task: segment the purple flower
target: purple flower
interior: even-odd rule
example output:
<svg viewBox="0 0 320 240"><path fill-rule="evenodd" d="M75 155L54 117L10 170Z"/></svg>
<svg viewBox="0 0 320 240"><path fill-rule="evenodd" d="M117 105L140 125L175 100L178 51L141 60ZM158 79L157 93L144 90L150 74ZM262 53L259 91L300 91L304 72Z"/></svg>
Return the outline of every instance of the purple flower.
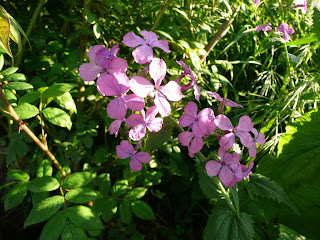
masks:
<svg viewBox="0 0 320 240"><path fill-rule="evenodd" d="M242 108L243 106L234 102L227 98L221 98L221 97L218 93L209 91L205 92L209 95L213 96L214 98L222 104L229 107L237 107ZM223 105L222 108L223 110Z"/></svg>
<svg viewBox="0 0 320 240"><path fill-rule="evenodd" d="M194 91L194 95L196 100L199 101L200 99L200 89L198 85L196 84L196 80L193 72L190 67L191 66L187 66L182 60L176 62L185 69L181 76L177 79L175 80L179 83L182 78L186 76L188 76L191 78L191 82L186 85L183 85L181 88L181 90L185 91L186 90L192 87L193 87Z"/></svg>
<svg viewBox="0 0 320 240"><path fill-rule="evenodd" d="M147 129L151 132L158 132L162 129L163 119L161 118L156 118L156 116L158 112L158 110L156 106L151 106L147 111L145 115L143 110L141 111L142 115L138 114L133 114L128 117L126 121L126 125L129 127L133 127L129 132L129 136L132 140L137 141L141 140L145 135L146 133L146 129Z"/></svg>
<svg viewBox="0 0 320 240"><path fill-rule="evenodd" d="M131 91L135 93L138 97L144 98L148 96L149 94L154 93L154 102L158 109L161 116L164 117L169 116L171 109L170 104L167 100L174 101L178 101L182 99L181 87L178 83L174 81L170 81L164 86L160 86L166 74L166 68L167 70L166 64L163 59L154 58L150 64L149 69L149 73L154 81L154 85L144 78L139 76L133 76L130 81L130 87Z"/></svg>
<svg viewBox="0 0 320 240"><path fill-rule="evenodd" d="M288 34L292 34L296 31L291 27L288 27L290 26L286 23L284 23L280 25L277 29L278 31L283 33L284 34L283 37L286 42L290 40L290 35Z"/></svg>
<svg viewBox="0 0 320 240"><path fill-rule="evenodd" d="M114 76L107 74L102 74L97 81L97 89L100 94L104 96L115 96L117 97L110 102L107 107L107 113L111 119L123 120L125 117L128 108L134 111L141 111L144 107L144 99L134 94L125 95L129 90L129 80L124 73L115 73Z"/></svg>
<svg viewBox="0 0 320 240"><path fill-rule="evenodd" d="M249 149L249 154L250 158L254 158L256 155L257 148L256 143L258 143L262 145L265 143L265 137L263 133L258 133L258 132L254 127L251 131L254 135L252 146Z"/></svg>
<svg viewBox="0 0 320 240"><path fill-rule="evenodd" d="M267 31L271 32L272 31L271 24L272 23L267 23L264 25L258 25L255 29L256 32L263 31Z"/></svg>
<svg viewBox="0 0 320 240"><path fill-rule="evenodd" d="M260 0L255 0L254 3L256 5L258 5L260 2Z"/></svg>
<svg viewBox="0 0 320 240"><path fill-rule="evenodd" d="M197 114L198 107L197 106L194 102L190 102L184 107L185 113L179 119L179 123L181 127L190 127L192 130L195 136L199 137L203 137L214 131L216 129L216 125L214 123L214 118L215 118L213 110L209 108L206 108L202 110Z"/></svg>
<svg viewBox="0 0 320 240"><path fill-rule="evenodd" d="M127 62L124 59L116 57L116 55L119 50L119 44L115 45L110 51L101 45L97 45L89 47L88 57L92 63L86 63L82 64L79 68L79 74L81 78L85 81L94 81L97 77L99 73L103 73L99 76L101 76L105 73L113 74L119 72L125 73L128 66Z"/></svg>
<svg viewBox="0 0 320 240"><path fill-rule="evenodd" d="M112 136L114 133L116 138L118 135L119 129L123 121L124 123L125 121L125 119L121 119L123 120L116 120L111 123L108 130L109 130L109 131Z"/></svg>
<svg viewBox="0 0 320 240"><path fill-rule="evenodd" d="M183 132L178 135L178 139L180 143L182 146L186 146L188 147L189 155L192 159L193 158L195 153L200 152L204 144L202 138L200 137L195 136L194 132L190 132L186 131L187 132Z"/></svg>
<svg viewBox="0 0 320 240"><path fill-rule="evenodd" d="M239 165L240 155L235 152L231 153L225 152L224 149L220 148L219 150L219 154L221 161L219 161L211 160L207 162L205 167L208 175L211 176L215 176L219 175L219 178L223 185L227 187L231 187L235 184L237 180L242 179L243 177L241 168L239 172Z"/></svg>
<svg viewBox="0 0 320 240"><path fill-rule="evenodd" d="M154 33L150 31L143 30L139 33L145 38L145 40L134 33L132 32L127 33L123 38L123 39L122 43L128 46L129 47L137 47L133 52L132 54L134 58L135 62L139 63L140 64L144 64L151 61L153 58L153 49L151 48L157 47L168 53L172 52L169 49L168 42L165 40L158 40L158 36Z"/></svg>
<svg viewBox="0 0 320 240"><path fill-rule="evenodd" d="M235 136L239 137L241 142L245 147L249 148L252 144L252 138L249 132L253 129L253 125L254 125L251 119L247 116L243 116L239 119L239 123L237 127L234 128L229 118L222 114L220 114L215 118L214 122L218 128L222 130L227 132L225 135L220 138L219 143L220 147L225 149L226 150L231 148L235 142Z"/></svg>
<svg viewBox="0 0 320 240"><path fill-rule="evenodd" d="M253 172L251 171L254 165L254 162L250 162L249 167L248 165L248 169L245 165L241 164L240 165L241 169L243 173L243 177L247 180L249 179L249 175Z"/></svg>
<svg viewBox="0 0 320 240"><path fill-rule="evenodd" d="M149 153L145 152L137 152L140 147L141 143L138 143L135 149L132 144L130 144L128 140L122 140L120 144L116 147L117 153L117 157L121 159L125 159L130 157L129 165L132 171L141 171L142 169L142 163L149 163L151 160Z"/></svg>
<svg viewBox="0 0 320 240"><path fill-rule="evenodd" d="M294 8L299 9L303 10L302 11L302 13L306 13L307 11L307 0L296 0L295 3Z"/></svg>

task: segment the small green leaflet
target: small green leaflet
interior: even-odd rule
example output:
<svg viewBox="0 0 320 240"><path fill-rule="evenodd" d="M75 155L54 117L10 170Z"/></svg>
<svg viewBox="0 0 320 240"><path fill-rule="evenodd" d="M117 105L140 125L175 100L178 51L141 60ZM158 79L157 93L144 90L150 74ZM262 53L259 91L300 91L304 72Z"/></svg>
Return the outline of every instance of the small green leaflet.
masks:
<svg viewBox="0 0 320 240"><path fill-rule="evenodd" d="M28 119L36 116L39 112L38 108L28 103L22 103L15 107L14 108L14 109L17 114L21 120Z"/></svg>
<svg viewBox="0 0 320 240"><path fill-rule="evenodd" d="M151 207L145 202L140 200L138 200L131 203L131 207L134 214L139 218L145 220L155 220L155 216L153 211Z"/></svg>
<svg viewBox="0 0 320 240"><path fill-rule="evenodd" d="M28 184L24 182L19 182L8 192L5 198L4 207L5 207L5 211L7 211L11 209L16 207L22 203L24 199L27 194Z"/></svg>
<svg viewBox="0 0 320 240"><path fill-rule="evenodd" d="M39 240L58 240L58 239L62 232L65 226L67 218L66 212L63 210L57 213L47 222L42 231L40 236Z"/></svg>
<svg viewBox="0 0 320 240"><path fill-rule="evenodd" d="M64 111L60 109L52 107L47 107L42 111L43 115L47 120L53 124L61 127L65 127L69 130L71 130L72 124L72 122L70 116Z"/></svg>
<svg viewBox="0 0 320 240"><path fill-rule="evenodd" d="M57 179L53 177L49 176L42 176L44 177L36 178L30 181L29 186L29 190L33 192L45 192L52 191L59 188L60 185Z"/></svg>

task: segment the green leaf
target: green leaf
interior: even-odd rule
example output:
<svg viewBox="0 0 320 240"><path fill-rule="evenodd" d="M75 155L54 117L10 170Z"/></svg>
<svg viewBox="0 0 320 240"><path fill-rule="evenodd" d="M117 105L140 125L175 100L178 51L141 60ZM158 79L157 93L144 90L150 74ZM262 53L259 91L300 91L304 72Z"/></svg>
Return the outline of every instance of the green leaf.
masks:
<svg viewBox="0 0 320 240"><path fill-rule="evenodd" d="M69 175L63 180L62 185L64 188L71 189L82 187L88 184L92 181L94 176L92 173L88 172L77 172Z"/></svg>
<svg viewBox="0 0 320 240"><path fill-rule="evenodd" d="M104 221L104 222L108 222L114 216L117 211L117 203L115 199L111 198L100 198L95 201L94 201L92 209L98 213L102 213L102 215L101 215Z"/></svg>
<svg viewBox="0 0 320 240"><path fill-rule="evenodd" d="M89 135L88 134L84 136L84 143L85 147L89 148L90 149L92 147L93 143L93 138Z"/></svg>
<svg viewBox="0 0 320 240"><path fill-rule="evenodd" d="M77 110L76 105L70 93L71 92L67 92L59 96L55 97L55 101L59 104L59 106L63 108L71 111L75 113L77 113Z"/></svg>
<svg viewBox="0 0 320 240"><path fill-rule="evenodd" d="M122 221L123 222L127 224L129 224L132 218L132 213L131 209L130 204L128 201L124 200L125 201L122 201L119 207L120 217Z"/></svg>
<svg viewBox="0 0 320 240"><path fill-rule="evenodd" d="M293 230L288 227L281 224L280 225L280 234L278 240L304 240L308 239L306 237L299 234Z"/></svg>
<svg viewBox="0 0 320 240"><path fill-rule="evenodd" d="M297 212L297 211L296 207L292 204L288 197L281 187L274 182L272 181L268 178L262 175L258 174L251 174L250 176L250 180L245 186L254 194L263 197L269 198L275 200L276 200L280 203L282 202L287 204L289 206L295 211Z"/></svg>
<svg viewBox="0 0 320 240"><path fill-rule="evenodd" d="M88 239L86 234L84 230L83 229L78 227L72 223L71 222L67 222L65 225L65 226L61 235L61 240L86 240Z"/></svg>
<svg viewBox="0 0 320 240"><path fill-rule="evenodd" d="M15 151L18 155L20 157L24 156L28 151L29 147L28 146L25 142L21 140L22 141L18 141L14 143L14 147Z"/></svg>
<svg viewBox="0 0 320 240"><path fill-rule="evenodd" d="M5 198L4 207L5 207L5 211L7 211L11 209L16 207L23 202L24 199L27 194L28 184L24 182L19 182L8 192Z"/></svg>
<svg viewBox="0 0 320 240"><path fill-rule="evenodd" d="M39 112L38 108L28 103L22 103L15 107L14 108L15 112L16 112L21 120L28 119L33 117L40 113Z"/></svg>
<svg viewBox="0 0 320 240"><path fill-rule="evenodd" d="M53 170L52 166L51 161L50 161L46 159L42 161L39 166L37 170L36 176L38 177L36 178L40 178L46 176L52 176Z"/></svg>
<svg viewBox="0 0 320 240"><path fill-rule="evenodd" d="M13 58L12 52L11 51L9 42L10 38L9 39L10 33L10 20L8 14L5 9L1 6L0 7L0 26L1 30L0 33L1 45L0 45L11 58Z"/></svg>
<svg viewBox="0 0 320 240"><path fill-rule="evenodd" d="M40 96L40 92L36 91L34 92L30 92L21 97L19 101L21 102L19 103L31 103L39 99Z"/></svg>
<svg viewBox="0 0 320 240"><path fill-rule="evenodd" d="M14 90L22 90L33 89L33 86L31 84L24 82L11 82L6 84L1 88L5 89Z"/></svg>
<svg viewBox="0 0 320 240"><path fill-rule="evenodd" d="M118 197L124 194L127 190L129 186L128 185L128 181L126 180L118 180L112 187L111 192L113 196Z"/></svg>
<svg viewBox="0 0 320 240"><path fill-rule="evenodd" d="M7 175L13 179L20 181L27 182L30 178L30 176L26 173L19 170L15 170L11 169L9 171L8 169Z"/></svg>
<svg viewBox="0 0 320 240"><path fill-rule="evenodd" d="M59 188L60 184L56 178L49 176L43 176L45 177L36 178L30 181L29 186L29 190L33 192L44 192L51 191L55 190Z"/></svg>
<svg viewBox="0 0 320 240"><path fill-rule="evenodd" d="M70 116L64 111L60 109L52 107L47 107L49 108L46 108L42 111L43 115L47 120L53 124L61 127L65 127L69 130L71 130L72 124L72 122Z"/></svg>
<svg viewBox="0 0 320 240"><path fill-rule="evenodd" d="M313 23L312 30L314 34L315 32L315 36L319 39L317 40L320 40L320 8L319 6L314 8L313 19Z"/></svg>
<svg viewBox="0 0 320 240"><path fill-rule="evenodd" d="M164 123L161 130L158 132L154 133L152 132L148 134L148 137L146 147L147 151L149 149L156 149L160 148L163 144L171 139L173 127L170 123L166 122L164 122Z"/></svg>
<svg viewBox="0 0 320 240"><path fill-rule="evenodd" d="M96 191L92 189L88 188L77 188L75 189L70 190L72 191L67 192L65 196L66 200L73 203L77 203L81 204L82 203L86 203L90 201L93 201L98 198L102 197L102 195Z"/></svg>
<svg viewBox="0 0 320 240"><path fill-rule="evenodd" d="M140 200L138 200L131 203L131 207L134 214L139 218L145 220L155 220L155 216L153 211L151 207L145 202Z"/></svg>
<svg viewBox="0 0 320 240"><path fill-rule="evenodd" d="M61 95L67 92L68 92L76 86L75 84L67 83L58 83L56 84L55 84L46 89L42 94L42 97L45 98L56 97Z"/></svg>
<svg viewBox="0 0 320 240"><path fill-rule="evenodd" d="M111 187L110 174L106 173L102 173L104 174L99 175L98 179L97 177L96 179L99 189L99 190L103 195L107 195L109 192Z"/></svg>
<svg viewBox="0 0 320 240"><path fill-rule="evenodd" d="M93 230L105 229L100 219L96 213L90 208L85 206L79 205L80 206L75 206L68 208L67 209L67 214L69 219L76 225L84 229Z"/></svg>
<svg viewBox="0 0 320 240"><path fill-rule="evenodd" d="M48 219L52 216L60 209L63 204L64 200L65 199L61 196L55 195L57 196L50 197L41 201L37 205L33 207L29 215L24 224L24 228L25 228L33 224L39 223L44 221Z"/></svg>
<svg viewBox="0 0 320 240"><path fill-rule="evenodd" d="M21 73L14 73L12 74L7 76L3 78L3 81L18 82L23 81L21 82L25 82L27 80L25 75Z"/></svg>
<svg viewBox="0 0 320 240"><path fill-rule="evenodd" d="M210 215L206 226L204 232L204 240L209 240L213 239L218 240L225 240L244 239L249 240L253 239L254 234L253 223L250 216L244 213L242 213L238 216L226 208L214 208L213 212Z"/></svg>
<svg viewBox="0 0 320 240"><path fill-rule="evenodd" d="M135 188L126 193L125 197L124 197L125 199L130 201L135 200L137 200L143 197L145 194L147 190L147 189L142 187L139 187Z"/></svg>
<svg viewBox="0 0 320 240"><path fill-rule="evenodd" d="M17 67L10 67L6 69L1 72L1 74L5 77L14 73L20 68Z"/></svg>
<svg viewBox="0 0 320 240"><path fill-rule="evenodd" d="M40 202L45 199L49 197L49 192L32 192L32 202L33 206L37 205Z"/></svg>
<svg viewBox="0 0 320 240"><path fill-rule="evenodd" d="M54 215L45 225L41 233L39 240L58 240L66 224L67 216L65 211L60 211Z"/></svg>
<svg viewBox="0 0 320 240"><path fill-rule="evenodd" d="M192 65L193 65L196 70L201 70L201 61L199 57L196 52L192 49L190 49L192 48L188 49L188 53L190 57Z"/></svg>
<svg viewBox="0 0 320 240"><path fill-rule="evenodd" d="M8 186L9 186L17 182L9 182L7 183L6 183L0 186L0 190L7 187Z"/></svg>

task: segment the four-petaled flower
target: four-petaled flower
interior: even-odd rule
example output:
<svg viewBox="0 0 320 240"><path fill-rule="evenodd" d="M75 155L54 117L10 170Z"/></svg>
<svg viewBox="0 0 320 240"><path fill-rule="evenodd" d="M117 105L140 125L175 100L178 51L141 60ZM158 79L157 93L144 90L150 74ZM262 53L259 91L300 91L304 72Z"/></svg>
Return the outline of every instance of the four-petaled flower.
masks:
<svg viewBox="0 0 320 240"><path fill-rule="evenodd" d="M149 73L154 81L154 85L148 80L142 77L138 76L133 76L130 81L130 87L131 91L135 93L138 97L144 98L148 96L149 94L154 93L154 102L157 107L160 114L163 117L169 116L171 109L170 104L167 100L173 101L177 101L181 100L182 96L181 87L178 83L174 81L170 81L164 86L160 86L166 74L166 68L167 70L166 64L163 59L154 58L150 64L149 69Z"/></svg>
<svg viewBox="0 0 320 240"><path fill-rule="evenodd" d="M296 31L291 27L288 27L290 26L286 23L284 23L280 25L277 29L277 31L282 32L283 34L283 38L286 42L290 40L290 35L288 34L292 34Z"/></svg>
<svg viewBox="0 0 320 240"><path fill-rule="evenodd" d="M122 43L128 46L129 47L137 47L133 52L132 54L134 58L135 62L139 63L140 64L144 64L151 61L153 58L153 49L151 48L155 47L160 48L167 53L168 53L172 52L169 50L168 42L165 40L158 40L158 36L154 33L151 31L142 30L140 33L145 39L145 40L134 33L132 32L127 33L123 38L123 39Z"/></svg>
<svg viewBox="0 0 320 240"><path fill-rule="evenodd" d="M271 24L272 23L267 23L263 25L258 25L255 29L256 32L263 31L267 31L271 32L272 31Z"/></svg>
<svg viewBox="0 0 320 240"><path fill-rule="evenodd" d="M188 148L189 155L192 159L194 156L194 154L200 152L204 144L202 138L202 137L195 136L194 132L192 130L191 132L187 131L185 132L183 132L178 135L178 139L181 145L183 146L187 146Z"/></svg>
<svg viewBox="0 0 320 240"><path fill-rule="evenodd" d="M209 95L213 96L216 100L220 102L220 104L218 106L218 113L223 113L224 106L233 107L237 107L242 108L243 106L234 102L231 100L227 98L221 98L221 97L218 93L209 91L205 92Z"/></svg>
<svg viewBox="0 0 320 240"><path fill-rule="evenodd" d="M121 159L125 159L130 157L129 165L132 171L141 171L142 169L142 163L149 163L151 160L149 153L145 152L137 152L139 149L141 144L139 143L137 144L135 148L134 148L132 144L130 144L128 140L122 140L120 144L116 148L117 153L117 157Z"/></svg>
<svg viewBox="0 0 320 240"><path fill-rule="evenodd" d="M251 131L254 135L253 142L252 140L252 145L249 149L249 156L252 158L254 158L256 155L257 148L256 143L260 143L258 144L263 145L265 142L265 137L263 133L258 133L257 129L253 128Z"/></svg>

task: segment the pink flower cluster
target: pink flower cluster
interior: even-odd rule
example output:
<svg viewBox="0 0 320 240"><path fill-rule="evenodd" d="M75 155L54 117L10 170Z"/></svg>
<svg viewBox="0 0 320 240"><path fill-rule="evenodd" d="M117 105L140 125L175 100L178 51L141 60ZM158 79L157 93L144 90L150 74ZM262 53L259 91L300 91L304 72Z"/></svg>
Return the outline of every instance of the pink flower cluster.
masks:
<svg viewBox="0 0 320 240"><path fill-rule="evenodd" d="M291 27L288 27L290 26L286 23L284 23L277 27L277 31L283 33L283 38L287 43L290 39L290 35L288 34L292 34L296 31ZM262 31L266 31L270 32L272 31L271 24L272 23L267 23L264 25L258 25L255 29L256 32Z"/></svg>

